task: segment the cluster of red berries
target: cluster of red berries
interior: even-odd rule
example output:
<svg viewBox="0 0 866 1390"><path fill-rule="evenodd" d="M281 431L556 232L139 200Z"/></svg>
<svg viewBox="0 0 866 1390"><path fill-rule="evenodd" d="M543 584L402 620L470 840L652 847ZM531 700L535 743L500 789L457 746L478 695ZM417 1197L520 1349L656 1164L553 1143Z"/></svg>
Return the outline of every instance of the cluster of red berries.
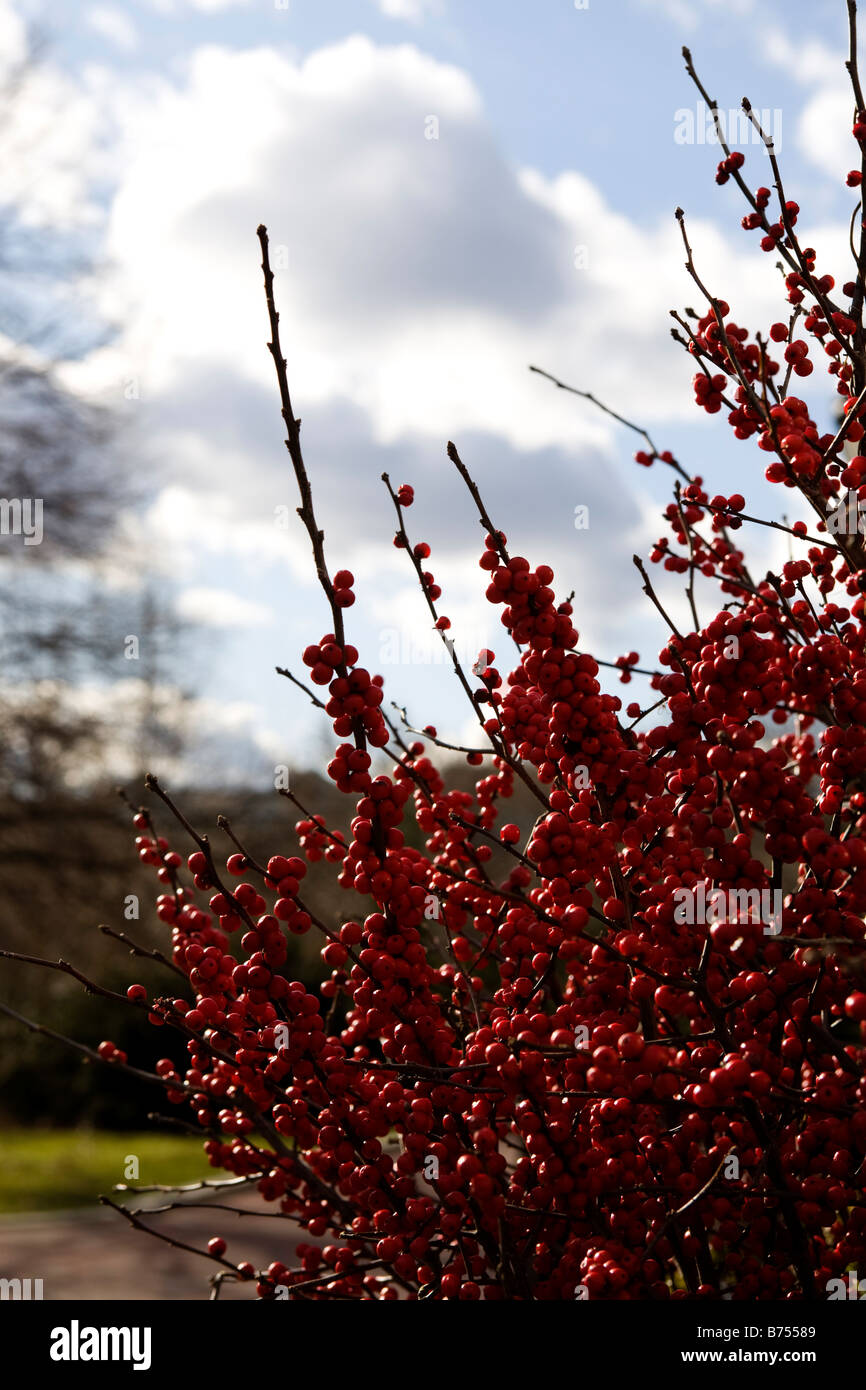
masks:
<svg viewBox="0 0 866 1390"><path fill-rule="evenodd" d="M728 182L731 174L742 168L745 162L745 156L739 151L733 151L720 162L717 167L716 178L717 184L722 185Z"/></svg>
<svg viewBox="0 0 866 1390"><path fill-rule="evenodd" d="M295 825L299 851L258 864L239 848L227 859L225 883L203 840L184 863L144 814L136 817L138 854L159 876L158 916L172 931L172 962L188 980L191 999L151 999L133 984L129 1002L187 1038L188 1065L156 1064L172 1104L189 1107L212 1165L256 1182L262 1198L305 1233L294 1260L258 1269L226 1259L226 1240L215 1235L206 1252L265 1298L366 1299L818 1299L830 1280L866 1263L866 620L866 554L862 532L835 536L829 517L845 487L866 489L866 455L844 455L861 438L862 357L853 350L864 298L852 282L837 305L834 282L797 238L798 205L785 201L771 221L769 188L755 190L743 225L784 258L791 319L752 337L716 299L691 332L695 398L712 415L725 405L735 438L771 455L765 477L802 493L818 520L787 526L795 553L776 573L757 578L730 537L753 521L742 493L711 493L698 475L679 486L650 559L671 575L689 575L693 629L671 628L649 681L654 698L645 710L603 690L599 662L579 649L571 599L557 600L551 567L508 554L506 535L488 529L480 566L517 658L507 675L485 651L470 696L489 749L466 752L479 774L473 790L451 786L425 742L394 739L382 713L383 681L358 664L358 650L330 632L302 655L339 739L327 773L350 804L343 831L310 814ZM824 359L844 401L843 427L828 434L788 386ZM306 864L331 863L347 909L323 921L307 897ZM410 542L401 516L415 496L408 483L393 493L402 521L394 543L410 553L429 604L439 598L426 542ZM290 979L289 937L314 931L322 937L322 980ZM352 573L340 569L328 588L335 630L355 598ZM694 576L717 583L724 600L708 622L700 622ZM715 178L745 186L742 154L726 152ZM636 454L638 464L681 464L652 447ZM628 683L640 657L632 651L611 664ZM517 787L532 805L505 815ZM106 1041L98 1055L121 1064L126 1057Z"/></svg>
<svg viewBox="0 0 866 1390"><path fill-rule="evenodd" d="M352 645L339 646L334 633L324 635L318 644L307 647L303 654L304 664L310 668L310 678L317 685L327 685L330 697L325 707L333 722L334 731L343 738L361 729L368 744L381 748L388 742L388 730L380 710L383 698L383 680L381 676L371 676L367 669L357 666L358 652ZM354 595L349 587L354 582L349 571L338 571L334 581L335 602L344 608L354 601ZM367 769L361 765L352 767L352 772L363 772ZM341 602L340 595L349 596Z"/></svg>
<svg viewBox="0 0 866 1390"><path fill-rule="evenodd" d="M210 1162L248 1178L311 1236L294 1267L230 1265L265 1298L315 1279L315 1297L567 1298L804 1297L866 1255L857 1173L866 1153L863 956L866 904L865 630L845 607L827 601L822 616L797 588L807 579L829 580L821 551L785 565L778 583L745 583L739 551L702 549L740 609L723 609L702 631L669 640L653 683L665 701L667 719L628 738L618 720L619 700L600 691L597 662L576 650L570 603L556 604L550 568L507 557L502 533L488 537L481 565L492 574L488 594L523 653L506 680L489 664L481 674L492 701L490 770L471 793L448 789L419 741L401 753L392 776L373 775L371 755L357 739L338 746L328 773L356 805L349 841L316 816L296 826L304 858L339 863L339 884L373 906L331 930L300 899L305 859L274 855L253 882L226 889L201 849L188 857L193 891L178 884L179 857L162 838L140 835L139 852L174 889L160 897L160 916L173 927L173 960L188 976L196 1001L152 1001L152 1020L181 1027L189 1035L190 1067L157 1066L174 1104L189 1104L206 1134ZM489 831L521 765L535 769L544 807L527 840L514 820L503 824L498 841L519 859L501 883L490 878ZM286 935L316 927L327 936L321 957L330 974L317 991L285 977ZM708 513L720 528L740 518L742 495L708 497L698 480L669 515L678 541ZM329 637L304 654L312 673L325 666L334 701L360 695L331 674L358 656ZM783 706L827 725L823 736L785 734L768 747L761 718ZM678 894L695 903L700 885L745 898L711 922L677 915ZM774 886L773 864L792 868L782 940L753 903ZM343 1003L339 1031L328 1032L320 1002ZM403 828L410 803L426 849L407 843ZM354 720L379 703L355 702L327 712ZM518 1269L501 1262L502 1243L530 1252ZM434 965L432 931L448 933L445 963ZM242 852L226 862L233 878L256 868ZM215 1236L207 1251L224 1263L225 1241ZM241 929L240 955L228 954L229 933ZM786 430L801 417L788 401ZM672 1214L695 1197L686 1220ZM193 890L212 893L204 911Z"/></svg>

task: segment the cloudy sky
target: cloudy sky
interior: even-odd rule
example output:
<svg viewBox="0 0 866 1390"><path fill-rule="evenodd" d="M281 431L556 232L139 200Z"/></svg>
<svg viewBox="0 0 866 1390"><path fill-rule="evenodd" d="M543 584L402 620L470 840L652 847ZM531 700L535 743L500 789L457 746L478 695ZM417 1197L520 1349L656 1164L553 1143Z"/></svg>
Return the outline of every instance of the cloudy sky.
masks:
<svg viewBox="0 0 866 1390"><path fill-rule="evenodd" d="M279 523L295 505L267 342L255 226L269 225L292 392L332 569L351 567L359 583L347 626L363 657L419 725L434 719L443 734L465 735L468 716L435 642L406 558L392 547L393 511L379 475L416 486L411 535L427 541L460 652L507 651L477 563L480 529L444 450L453 438L515 552L553 564L562 595L574 588L581 646L608 660L635 647L650 664L662 638L630 559L657 537L670 476L633 465L634 437L527 370L535 362L635 419L718 489L744 491L753 512L780 508L780 493L764 484L762 455L692 406L690 361L670 339L669 309L695 303L672 210L682 204L704 280L731 303L736 321L763 328L782 314L777 271L741 228L737 190L713 182L718 153L679 54L684 42L724 112L746 95L770 116L788 182L821 268L845 277L851 150L844 0L332 0L75 0L65 5L0 0L0 66L11 72L37 30L43 55L11 118L28 159L3 163L0 200L26 222L83 239L102 264L90 293L93 311L114 333L79 346L61 370L70 386L117 405L127 422L119 464L148 481L148 505L125 521L124 540L168 584L179 613L207 626L201 720L251 736L249 774L264 778L275 761L301 767L321 759L321 720L275 672L327 629L301 522ZM762 150L734 135L752 183L770 182ZM762 531L748 537L759 564L775 554ZM574 529L577 506L589 506L589 529Z"/></svg>

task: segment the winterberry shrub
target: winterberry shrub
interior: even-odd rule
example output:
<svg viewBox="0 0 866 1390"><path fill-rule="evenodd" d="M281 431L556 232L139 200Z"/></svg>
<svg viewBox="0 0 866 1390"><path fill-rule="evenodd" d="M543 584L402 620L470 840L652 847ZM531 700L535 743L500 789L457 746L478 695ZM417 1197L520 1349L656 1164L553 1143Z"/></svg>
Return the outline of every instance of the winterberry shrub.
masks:
<svg viewBox="0 0 866 1390"><path fill-rule="evenodd" d="M613 664L623 684L643 670L655 695L647 710L603 689L599 661L581 648L572 601L557 595L552 568L512 552L453 445L447 447L485 530L479 565L512 661L485 650L470 673L457 660L427 544L410 534L414 488L384 479L396 517L395 545L405 551L479 725L474 795L447 787L433 749L448 746L431 725L418 737L387 714L382 677L369 672L346 630L357 588L349 570L329 571L282 356L265 228L259 230L274 362L303 521L329 611L328 628L302 652L310 693L337 737L328 775L355 810L345 835L311 811L297 822L297 847L259 864L239 840L224 869L154 776L148 786L192 840L186 865L144 809L135 813L138 852L163 884L156 911L169 932L179 997L150 998L134 983L128 1003L188 1039L186 1070L167 1059L155 1068L171 1100L202 1132L211 1165L251 1184L279 1215L268 1269L229 1259L220 1234L203 1251L225 1277L256 1281L261 1298L494 1300L815 1299L850 1268L866 1268L866 971L866 577L864 456L866 233L858 210L852 279L839 288L798 234L799 207L786 196L772 141L759 151L770 187L752 187L743 156L722 141L718 183L733 181L749 207L742 223L781 264L786 305L778 320L751 334L700 278L681 211L676 214L701 311L678 313L675 334L693 359L696 404L726 419L774 485L800 493L814 517L810 527L752 516L741 493L726 496L647 438L637 463L671 469L674 491L661 536L639 574L670 635L654 664L632 651ZM792 557L777 573L753 574L739 534L755 524L788 531ZM320 921L304 893L308 862L325 859L346 897L341 923ZM317 988L285 975L289 936L319 932L327 977ZM674 625L649 577L652 565L684 578L693 627ZM817 367L835 380L840 422L827 430L799 390ZM859 85L852 12L855 168L842 177L856 191L866 165L866 105ZM505 812L519 782L537 817L527 837ZM718 586L718 612L701 624L695 576ZM109 1041L98 1050L107 1065L128 1064Z"/></svg>

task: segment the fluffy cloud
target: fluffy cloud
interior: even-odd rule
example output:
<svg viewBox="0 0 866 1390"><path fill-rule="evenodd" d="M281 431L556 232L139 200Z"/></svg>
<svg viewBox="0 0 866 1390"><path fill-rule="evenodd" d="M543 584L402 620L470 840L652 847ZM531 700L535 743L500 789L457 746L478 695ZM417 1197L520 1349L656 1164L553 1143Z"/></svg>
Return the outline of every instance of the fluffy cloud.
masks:
<svg viewBox="0 0 866 1390"><path fill-rule="evenodd" d="M860 167L856 145L850 134L852 99L844 90L838 78L834 83L823 86L809 99L798 122L797 139L800 150L812 164L836 180L841 181L849 169Z"/></svg>
<svg viewBox="0 0 866 1390"><path fill-rule="evenodd" d="M211 627L223 628L264 626L272 620L273 614L263 605L250 602L229 591L202 587L192 587L179 593L176 603L177 611L182 618Z"/></svg>
<svg viewBox="0 0 866 1390"><path fill-rule="evenodd" d="M4 78L18 67L26 57L28 52L28 44L26 24L14 5L13 0L0 0L0 78Z"/></svg>
<svg viewBox="0 0 866 1390"><path fill-rule="evenodd" d="M842 57L839 51L828 46L823 41L799 34L796 43L782 28L772 27L764 30L762 49L765 58L775 65L784 69L799 82L809 85L838 82L844 71Z"/></svg>
<svg viewBox="0 0 866 1390"><path fill-rule="evenodd" d="M366 414L373 439L383 445L418 433L439 440L470 431L488 431L518 448L598 446L611 438L605 423L544 388L525 368L535 359L648 419L671 418L691 409L666 333L668 308L691 295L674 221L644 227L613 208L585 178L573 172L551 180L507 165L485 123L478 94L464 73L405 46L382 49L356 36L297 63L273 50L198 49L183 85L156 82L125 96L115 115L125 131L121 184L111 214L109 242L129 302L129 329L122 344L154 412L169 411L176 442L186 428L188 446L224 445L206 417L188 411L205 377L273 393L254 227L260 219L268 223L293 390L305 416L324 403L346 401ZM720 291L736 283L743 312L768 310L776 284L759 257L733 252L711 226L693 225L692 236L709 282ZM235 411L235 433L262 427Z"/></svg>
<svg viewBox="0 0 866 1390"><path fill-rule="evenodd" d="M251 0L187 0L187 3L193 8L205 13L215 13L237 7L243 7L251 3Z"/></svg>
<svg viewBox="0 0 866 1390"><path fill-rule="evenodd" d="M638 0L639 5L645 9L652 9L654 14L662 13L668 20L682 29L691 31L699 27L704 19L722 15L729 23L733 16L748 15L754 9L754 0Z"/></svg>
<svg viewBox="0 0 866 1390"><path fill-rule="evenodd" d="M32 62L26 27L13 4L0 0L0 112L3 124L4 158L0 167L0 206L24 228L49 229L57 235L99 223L101 213L95 194L96 184L107 168L100 109L88 82L78 82L49 61Z"/></svg>
<svg viewBox="0 0 866 1390"><path fill-rule="evenodd" d="M811 92L797 120L797 146L810 163L838 182L851 167L859 167L859 157L851 133L852 91L843 61L843 51L828 46L823 40L798 32L795 40L781 26L767 26L762 37L761 51L767 60L779 67Z"/></svg>
<svg viewBox="0 0 866 1390"><path fill-rule="evenodd" d="M631 451L603 416L527 372L530 361L549 368L644 423L693 419L687 359L669 340L669 308L696 300L674 220L637 221L576 170L551 177L510 165L493 139L478 92L464 71L429 57L410 44L382 48L357 35L299 59L279 49L198 48L178 77L146 77L122 89L103 76L90 79L91 103L118 137L107 243L115 270L104 289L106 313L125 326L117 342L69 370L69 379L117 392L125 378L137 381L134 415L160 495L137 526L157 565L181 578L194 595L228 583L213 568L226 564L245 577L241 603L271 607L274 567L288 567L294 584L283 633L290 651L310 640L310 545L298 521L269 353L255 225L268 224L290 380L331 563L354 568L369 616L352 609L353 627L381 646L386 628L426 638L429 622L407 584L405 558L389 546L394 517L379 474L416 484L418 499L408 518L414 539L429 539L446 610L474 644L484 609L477 559L481 531L444 449L452 437L515 549L553 564L562 590L574 589L581 640L611 656L636 644L635 615L646 611L630 559L658 529L637 471L625 476L615 454ZM739 322L766 323L777 316L777 275L746 238L732 241L708 221L689 219L690 236L705 283L732 302ZM422 692L426 662L397 658ZM589 507L590 530L575 530L574 508Z"/></svg>
<svg viewBox="0 0 866 1390"><path fill-rule="evenodd" d="M114 6L95 5L87 10L84 17L87 24L94 31L122 50L129 51L135 48L138 36L136 27L130 16Z"/></svg>
<svg viewBox="0 0 866 1390"><path fill-rule="evenodd" d="M433 14L437 13L441 7L437 0L376 0L377 7L386 17L414 23L420 23L428 13Z"/></svg>
<svg viewBox="0 0 866 1390"><path fill-rule="evenodd" d="M357 35L300 61L273 50L198 49L182 82L153 81L124 96L114 115L124 134L108 240L127 302L125 335L100 364L109 377L131 372L141 381L140 424L160 467L170 479L146 520L159 559L195 587L203 559L288 564L301 592L310 592L309 544L297 520L270 360L255 229L260 218L269 225L285 353L320 515L333 564L352 563L371 603L387 606L406 586L405 559L387 546L394 520L379 474L417 486L412 535L430 540L450 608L481 601L475 567L479 530L443 446L452 437L516 548L554 564L563 587L578 591L578 620L587 642L628 645L627 628L642 601L630 558L656 531L636 473L622 474L606 418L528 373L530 360L549 367L645 422L692 416L687 363L668 337L668 308L694 299L675 222L640 224L616 208L579 172L549 178L507 164L488 129L478 93L464 72L404 45L384 49ZM694 220L689 231L705 282L736 304L739 321L775 317L777 286L771 266L745 242L730 243L711 223ZM590 507L590 530L575 531L574 508ZM245 600L262 601L251 579Z"/></svg>
<svg viewBox="0 0 866 1390"><path fill-rule="evenodd" d="M165 14L177 14L190 9L207 14L213 14L249 5L252 0L146 0L152 9ZM288 6L279 6L283 8Z"/></svg>

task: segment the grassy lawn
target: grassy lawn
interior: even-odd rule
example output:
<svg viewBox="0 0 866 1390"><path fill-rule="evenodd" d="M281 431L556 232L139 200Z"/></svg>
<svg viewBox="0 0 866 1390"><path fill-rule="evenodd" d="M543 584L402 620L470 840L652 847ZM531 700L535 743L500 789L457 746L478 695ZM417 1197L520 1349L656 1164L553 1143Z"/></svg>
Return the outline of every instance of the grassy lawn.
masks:
<svg viewBox="0 0 866 1390"><path fill-rule="evenodd" d="M190 1182L205 1177L220 1176L209 1165L196 1138L154 1133L117 1133L104 1131L68 1130L56 1131L6 1127L0 1133L0 1213L40 1211L94 1204L99 1193L110 1195L113 1185L127 1180L141 1184ZM125 1167L130 1154L138 1158L138 1179L126 1179Z"/></svg>

